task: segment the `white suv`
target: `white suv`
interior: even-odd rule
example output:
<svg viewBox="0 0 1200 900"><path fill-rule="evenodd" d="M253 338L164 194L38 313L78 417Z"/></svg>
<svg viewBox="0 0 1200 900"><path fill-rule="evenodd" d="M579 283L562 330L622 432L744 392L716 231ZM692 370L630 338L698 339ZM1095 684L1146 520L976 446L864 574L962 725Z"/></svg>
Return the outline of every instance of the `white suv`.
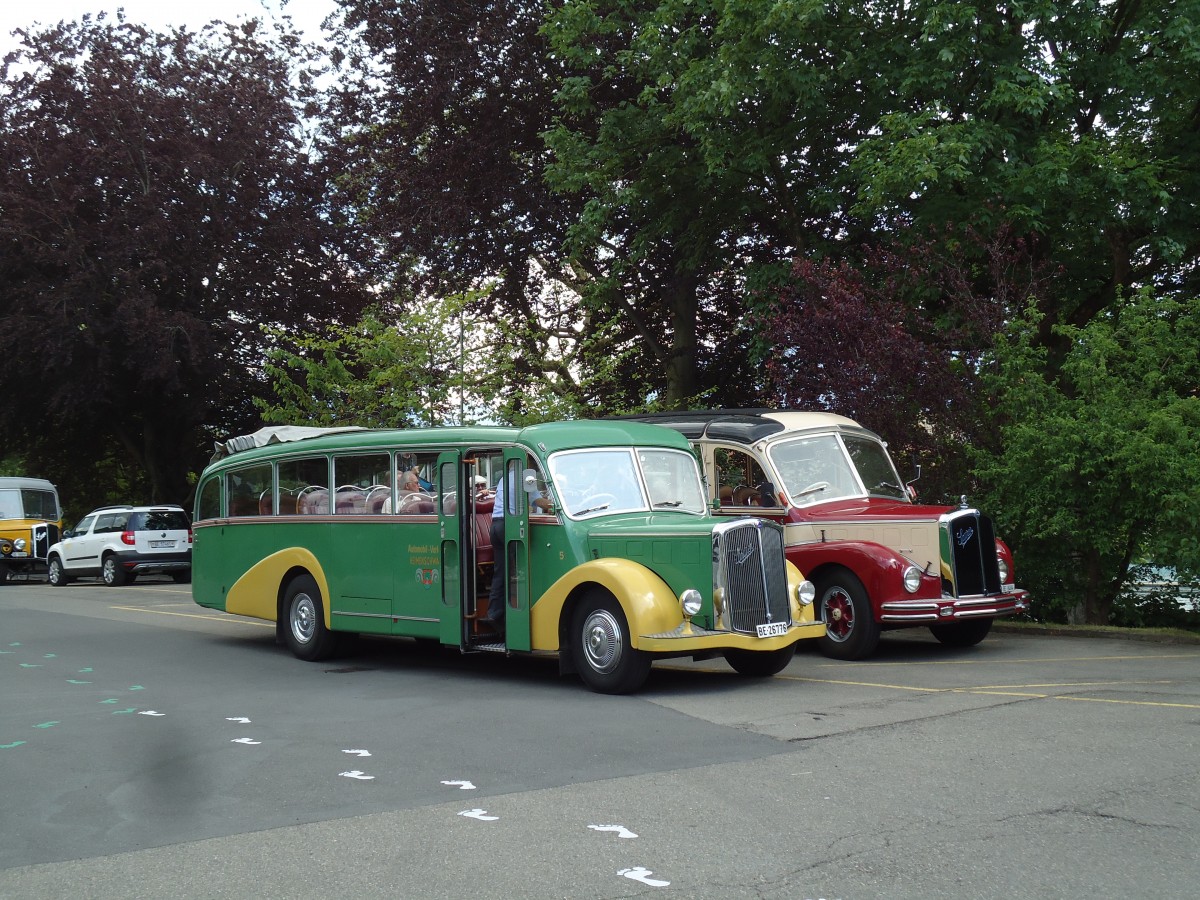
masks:
<svg viewBox="0 0 1200 900"><path fill-rule="evenodd" d="M73 530L63 531L62 540L49 547L47 560L49 583L59 587L80 576L99 576L107 586L117 586L131 582L141 574L170 574L179 584L191 581L192 534L187 513L178 505L155 506L110 506L96 509L83 518Z"/></svg>

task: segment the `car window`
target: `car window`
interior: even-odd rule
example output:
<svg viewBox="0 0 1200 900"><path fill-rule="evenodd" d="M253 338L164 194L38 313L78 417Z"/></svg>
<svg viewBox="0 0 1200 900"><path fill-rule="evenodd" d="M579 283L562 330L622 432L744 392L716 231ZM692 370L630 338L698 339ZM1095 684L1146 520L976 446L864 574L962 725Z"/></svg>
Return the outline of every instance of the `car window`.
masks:
<svg viewBox="0 0 1200 900"><path fill-rule="evenodd" d="M74 530L76 535L82 535L87 534L96 517L93 515L89 515L79 522Z"/></svg>
<svg viewBox="0 0 1200 900"><path fill-rule="evenodd" d="M135 514L135 520L132 529L137 531L146 530L150 531L187 530L189 525L186 513L181 510L152 510Z"/></svg>

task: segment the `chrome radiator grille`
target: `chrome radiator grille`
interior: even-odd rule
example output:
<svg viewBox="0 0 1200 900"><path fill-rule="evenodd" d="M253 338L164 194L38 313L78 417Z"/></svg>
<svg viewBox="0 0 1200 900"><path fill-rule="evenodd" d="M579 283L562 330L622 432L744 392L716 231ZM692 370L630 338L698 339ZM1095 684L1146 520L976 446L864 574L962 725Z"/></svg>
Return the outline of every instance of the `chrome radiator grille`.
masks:
<svg viewBox="0 0 1200 900"><path fill-rule="evenodd" d="M993 526L989 518L973 510L966 510L945 517L943 524L943 552L947 557L953 577L953 595L958 597L1001 593L1001 584Z"/></svg>
<svg viewBox="0 0 1200 900"><path fill-rule="evenodd" d="M59 540L58 527L54 525L35 525L32 530L32 541L31 556L40 560L45 560L50 546Z"/></svg>
<svg viewBox="0 0 1200 900"><path fill-rule="evenodd" d="M713 536L713 565L715 596L719 598L718 625L736 632L755 634L758 624L790 622L790 607L788 596L782 529L776 524L755 519L739 519L716 527Z"/></svg>

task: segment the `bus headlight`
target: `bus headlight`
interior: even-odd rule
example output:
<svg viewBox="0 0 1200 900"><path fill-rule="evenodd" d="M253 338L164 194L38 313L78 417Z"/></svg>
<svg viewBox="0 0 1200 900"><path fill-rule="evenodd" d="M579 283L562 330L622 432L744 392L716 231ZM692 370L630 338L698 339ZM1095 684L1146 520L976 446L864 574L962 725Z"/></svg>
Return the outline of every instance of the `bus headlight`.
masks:
<svg viewBox="0 0 1200 900"><path fill-rule="evenodd" d="M702 605L702 596L698 590L694 589L687 589L681 593L680 598L681 609L684 617L690 619L699 613Z"/></svg>
<svg viewBox="0 0 1200 900"><path fill-rule="evenodd" d="M1010 582L1010 571L1007 561L1002 557L998 555L998 564L1001 583L1006 584Z"/></svg>
<svg viewBox="0 0 1200 900"><path fill-rule="evenodd" d="M14 546L17 551L22 552L26 550L27 544L25 538L19 538L14 541Z"/></svg>
<svg viewBox="0 0 1200 900"><path fill-rule="evenodd" d="M903 583L905 590L911 593L917 592L921 585L922 571L914 566L910 566L905 569L903 576Z"/></svg>
<svg viewBox="0 0 1200 900"><path fill-rule="evenodd" d="M816 595L816 589L814 584L808 580L804 580L798 586L796 590L796 595L801 607L808 606L814 602Z"/></svg>

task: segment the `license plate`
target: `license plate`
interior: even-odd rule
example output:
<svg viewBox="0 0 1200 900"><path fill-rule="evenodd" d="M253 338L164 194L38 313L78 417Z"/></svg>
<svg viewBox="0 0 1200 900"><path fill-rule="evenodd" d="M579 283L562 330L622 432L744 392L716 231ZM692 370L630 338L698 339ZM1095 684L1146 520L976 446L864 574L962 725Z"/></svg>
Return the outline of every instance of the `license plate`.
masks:
<svg viewBox="0 0 1200 900"><path fill-rule="evenodd" d="M18 558L24 558L29 556L28 551L17 551L12 554L13 557Z"/></svg>
<svg viewBox="0 0 1200 900"><path fill-rule="evenodd" d="M153 549L158 549L171 548L175 546L175 541L168 541L160 540L158 541L151 541L149 546Z"/></svg>
<svg viewBox="0 0 1200 900"><path fill-rule="evenodd" d="M763 638L786 635L788 630L788 624L784 622L770 623L757 625L757 637Z"/></svg>
<svg viewBox="0 0 1200 900"><path fill-rule="evenodd" d="M1002 593L1008 594L1009 593L1013 593L1015 590L1015 583L1006 583L1002 585Z"/></svg>

